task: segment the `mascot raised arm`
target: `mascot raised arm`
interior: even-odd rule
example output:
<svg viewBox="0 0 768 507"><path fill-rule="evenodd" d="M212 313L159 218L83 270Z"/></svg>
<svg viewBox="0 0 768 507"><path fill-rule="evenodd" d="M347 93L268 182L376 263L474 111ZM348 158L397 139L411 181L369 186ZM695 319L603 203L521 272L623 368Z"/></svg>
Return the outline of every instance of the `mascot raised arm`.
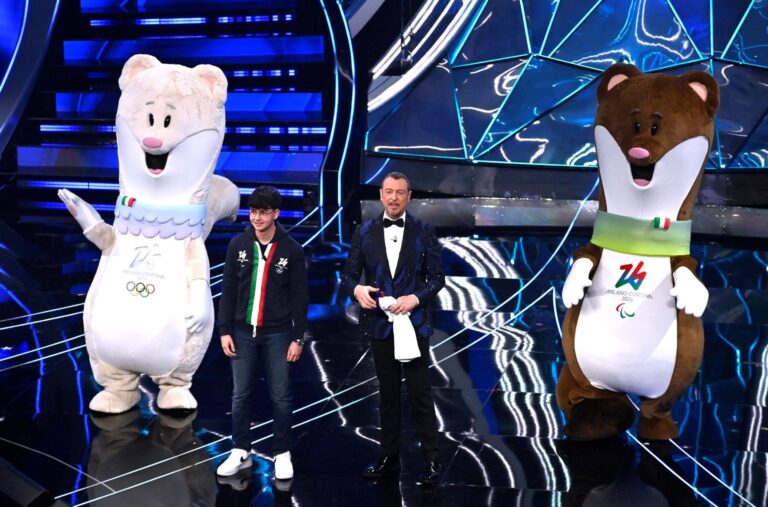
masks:
<svg viewBox="0 0 768 507"><path fill-rule="evenodd" d="M615 64L606 71L599 86L594 133L601 182L599 204L591 242L575 252L573 264L563 286L562 297L567 310L563 330L563 346L567 364L562 368L557 387L557 400L566 417L566 436L585 440L605 438L627 430L635 418L628 392L641 398L638 437L651 441L678 437L678 430L670 412L673 403L687 390L696 375L702 359L704 339L701 318L708 299L708 291L695 275L697 263L690 255L691 216L714 136L714 116L719 104L719 89L713 77L705 72L691 72L683 75L645 74L630 64Z"/></svg>
<svg viewBox="0 0 768 507"><path fill-rule="evenodd" d="M195 409L198 403L188 389L211 339L214 318L209 279L209 262L204 242L214 222L226 217L234 221L239 205L239 192L232 182L213 173L224 137L227 80L219 68L203 64L192 68L162 63L150 55L135 55L127 61L118 80L121 92L116 119L120 195L117 200L114 225L107 225L92 206L68 190L59 190L59 196L89 238L102 252L97 271L86 297L83 317L86 344L95 379L104 389L89 402L91 410L107 413L125 412L140 400L139 374L148 374L159 387L157 406L162 409Z"/></svg>

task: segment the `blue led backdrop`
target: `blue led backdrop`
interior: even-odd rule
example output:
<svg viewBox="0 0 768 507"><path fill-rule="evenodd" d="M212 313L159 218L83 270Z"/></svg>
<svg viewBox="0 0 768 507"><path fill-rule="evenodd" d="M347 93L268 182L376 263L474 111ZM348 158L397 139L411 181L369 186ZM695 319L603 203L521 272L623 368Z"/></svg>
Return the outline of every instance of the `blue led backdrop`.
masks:
<svg viewBox="0 0 768 507"><path fill-rule="evenodd" d="M17 46L24 20L25 1L21 0L3 0L0 4L0 91L5 80L5 76L10 66L15 50Z"/></svg>
<svg viewBox="0 0 768 507"><path fill-rule="evenodd" d="M591 126L597 105L595 91L602 72L616 61L630 62L646 72L684 73L695 69L710 72L721 85L721 108L716 120L717 134L708 165L709 169L768 169L768 1L732 0L550 0L489 0L477 2L472 16L439 60L395 100L388 101L371 119L366 144L367 153L385 156L411 156L496 165L539 165L581 168L597 166ZM435 9L444 7L451 14L446 2L437 2Z"/></svg>

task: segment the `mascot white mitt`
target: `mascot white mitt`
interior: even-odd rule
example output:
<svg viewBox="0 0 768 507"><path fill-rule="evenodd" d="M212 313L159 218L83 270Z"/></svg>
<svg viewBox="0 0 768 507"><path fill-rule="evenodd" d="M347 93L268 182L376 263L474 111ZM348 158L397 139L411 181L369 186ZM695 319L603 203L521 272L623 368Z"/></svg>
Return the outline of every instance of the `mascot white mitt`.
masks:
<svg viewBox="0 0 768 507"><path fill-rule="evenodd" d="M201 64L194 68L165 64L148 55L135 55L126 62L119 80L121 92L116 119L120 192L116 205L114 225L107 225L91 205L67 190L59 190L59 196L83 229L85 236L103 251L98 268L85 300L84 325L87 349L96 381L105 388L90 401L91 410L107 413L126 412L140 400L139 376L147 373L160 388L156 406L162 409L195 409L198 403L188 389L208 346L213 328L213 308L209 282L209 263L204 241L215 221L227 217L234 220L239 204L239 191L228 179L212 175L224 138L227 81L220 68Z"/></svg>

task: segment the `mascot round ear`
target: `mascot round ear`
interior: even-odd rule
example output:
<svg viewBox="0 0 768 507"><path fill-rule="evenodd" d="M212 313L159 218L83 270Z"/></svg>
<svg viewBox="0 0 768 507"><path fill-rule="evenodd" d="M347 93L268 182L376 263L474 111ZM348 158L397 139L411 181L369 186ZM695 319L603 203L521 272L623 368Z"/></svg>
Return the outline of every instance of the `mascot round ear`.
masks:
<svg viewBox="0 0 768 507"><path fill-rule="evenodd" d="M202 64L193 68L194 74L205 83L216 100L218 107L223 107L226 101L227 95L227 90L228 82L222 70L218 67L212 65Z"/></svg>
<svg viewBox="0 0 768 507"><path fill-rule="evenodd" d="M120 90L123 91L128 84L140 73L150 68L161 65L161 62L153 56L144 54L136 54L127 60L123 67L121 75L118 82Z"/></svg>
<svg viewBox="0 0 768 507"><path fill-rule="evenodd" d="M622 63L615 63L603 73L602 79L597 91L598 101L602 101L608 92L609 92L616 86L622 82L632 77L642 74L642 72L636 67L634 65Z"/></svg>
<svg viewBox="0 0 768 507"><path fill-rule="evenodd" d="M704 103L706 109L709 117L713 117L719 107L719 87L713 76L708 73L699 71L685 73L679 78L684 80L688 85Z"/></svg>

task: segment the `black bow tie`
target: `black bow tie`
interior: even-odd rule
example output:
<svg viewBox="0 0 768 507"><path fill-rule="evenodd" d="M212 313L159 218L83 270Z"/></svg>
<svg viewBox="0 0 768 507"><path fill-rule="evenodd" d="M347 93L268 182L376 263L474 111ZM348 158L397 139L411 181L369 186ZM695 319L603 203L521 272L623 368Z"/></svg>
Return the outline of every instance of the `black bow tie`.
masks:
<svg viewBox="0 0 768 507"><path fill-rule="evenodd" d="M384 218L384 227L387 228L393 225L400 227L404 227L404 222L403 218L400 218L394 221L387 218Z"/></svg>

